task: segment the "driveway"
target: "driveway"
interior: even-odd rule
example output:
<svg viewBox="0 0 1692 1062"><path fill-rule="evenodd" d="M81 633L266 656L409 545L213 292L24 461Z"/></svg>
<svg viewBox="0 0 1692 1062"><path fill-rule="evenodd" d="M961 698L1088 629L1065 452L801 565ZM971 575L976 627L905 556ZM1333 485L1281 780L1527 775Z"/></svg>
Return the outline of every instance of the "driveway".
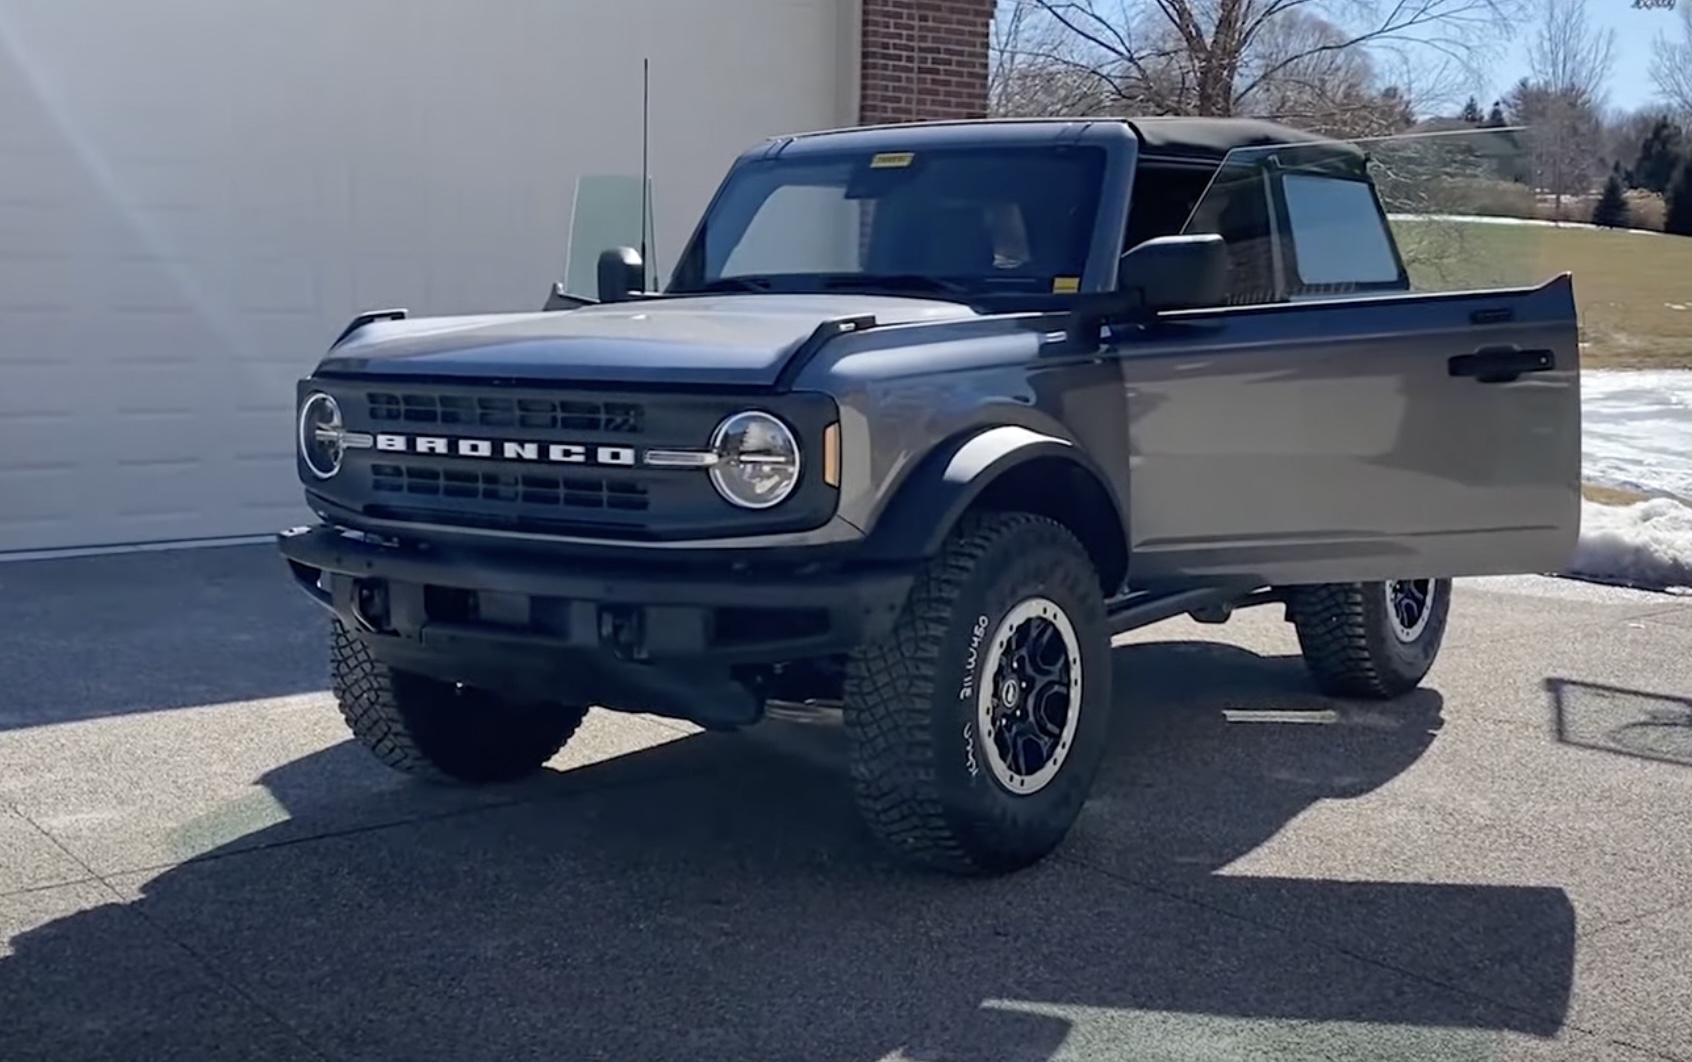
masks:
<svg viewBox="0 0 1692 1062"><path fill-rule="evenodd" d="M0 988L0 1058L25 1059L706 1060L1363 1060L1692 1059L1692 601L1547 579L1474 580L1459 588L1448 647L1424 691L1386 707L1328 700L1311 692L1277 611L1243 615L1224 628L1172 621L1121 639L1117 746L1079 827L1059 857L1015 877L978 883L922 876L892 865L865 842L847 799L838 721L825 713L784 716L743 735L709 735L657 720L597 713L547 775L516 787L473 793L420 786L382 770L349 742L324 692L323 619L287 582L267 547L0 565Z"/></svg>

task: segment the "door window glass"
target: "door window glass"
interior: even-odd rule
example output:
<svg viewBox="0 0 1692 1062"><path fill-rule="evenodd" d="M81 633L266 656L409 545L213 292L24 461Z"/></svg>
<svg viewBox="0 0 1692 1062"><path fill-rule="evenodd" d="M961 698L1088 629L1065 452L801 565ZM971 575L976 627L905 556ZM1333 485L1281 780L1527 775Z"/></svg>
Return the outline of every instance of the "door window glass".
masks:
<svg viewBox="0 0 1692 1062"><path fill-rule="evenodd" d="M1400 280L1399 266L1371 186L1362 181L1290 173L1282 178L1298 281L1304 285L1357 285L1388 284Z"/></svg>

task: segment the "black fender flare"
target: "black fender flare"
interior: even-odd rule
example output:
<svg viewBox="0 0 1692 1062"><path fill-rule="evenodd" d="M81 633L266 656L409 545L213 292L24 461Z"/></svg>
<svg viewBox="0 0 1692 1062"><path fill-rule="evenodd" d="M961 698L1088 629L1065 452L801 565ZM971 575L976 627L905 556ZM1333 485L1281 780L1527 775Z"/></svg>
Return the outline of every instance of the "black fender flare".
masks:
<svg viewBox="0 0 1692 1062"><path fill-rule="evenodd" d="M914 560L935 556L964 513L992 486L1019 467L1050 459L1061 460L1087 478L1107 505L1115 527L1100 529L1100 535L1082 535L1085 545L1121 551L1121 562L1125 567L1128 542L1126 507L1097 463L1079 446L1069 440L1019 425L996 425L966 433L930 451L902 481L865 536L869 554L878 559Z"/></svg>

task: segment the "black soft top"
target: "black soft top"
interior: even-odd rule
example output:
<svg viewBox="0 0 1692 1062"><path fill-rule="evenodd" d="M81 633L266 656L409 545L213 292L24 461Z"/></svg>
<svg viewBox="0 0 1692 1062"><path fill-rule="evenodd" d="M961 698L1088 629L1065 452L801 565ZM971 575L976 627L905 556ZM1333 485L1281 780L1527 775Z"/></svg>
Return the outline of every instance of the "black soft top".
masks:
<svg viewBox="0 0 1692 1062"><path fill-rule="evenodd" d="M828 152L838 150L899 151L953 145L1078 142L1133 138L1139 141L1141 154L1148 158L1218 163L1236 149L1300 145L1312 148L1311 155L1360 166L1367 156L1357 145L1324 137L1272 121L1250 118L1160 116L1127 118L991 118L854 127L774 138L747 154Z"/></svg>
<svg viewBox="0 0 1692 1062"><path fill-rule="evenodd" d="M1150 157L1181 158L1218 162L1234 150L1245 148L1302 145L1318 148L1325 154L1359 162L1364 161L1365 153L1357 145L1321 136L1271 121L1248 118L1193 117L1168 116L1126 119L1141 141L1143 155Z"/></svg>

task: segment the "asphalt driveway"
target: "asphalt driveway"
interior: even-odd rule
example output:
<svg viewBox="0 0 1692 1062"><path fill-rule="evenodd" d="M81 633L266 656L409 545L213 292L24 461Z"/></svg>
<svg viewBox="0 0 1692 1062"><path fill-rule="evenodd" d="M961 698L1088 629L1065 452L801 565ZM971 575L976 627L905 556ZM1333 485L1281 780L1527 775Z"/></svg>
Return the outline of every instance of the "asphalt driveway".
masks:
<svg viewBox="0 0 1692 1062"><path fill-rule="evenodd" d="M1692 1059L1692 601L1545 579L1471 581L1460 589L1447 649L1424 691L1391 706L1322 699L1306 683L1289 629L1268 609L1216 628L1175 620L1125 638L1118 652L1123 723L1095 799L1060 857L1012 879L967 883L913 874L887 862L862 837L846 795L838 722L826 714L786 716L734 737L644 718L596 714L547 775L521 786L472 793L421 786L382 770L349 742L324 692L323 618L289 586L270 549L239 548L0 566L0 1055L0 1059L709 1060L1345 1060Z"/></svg>

